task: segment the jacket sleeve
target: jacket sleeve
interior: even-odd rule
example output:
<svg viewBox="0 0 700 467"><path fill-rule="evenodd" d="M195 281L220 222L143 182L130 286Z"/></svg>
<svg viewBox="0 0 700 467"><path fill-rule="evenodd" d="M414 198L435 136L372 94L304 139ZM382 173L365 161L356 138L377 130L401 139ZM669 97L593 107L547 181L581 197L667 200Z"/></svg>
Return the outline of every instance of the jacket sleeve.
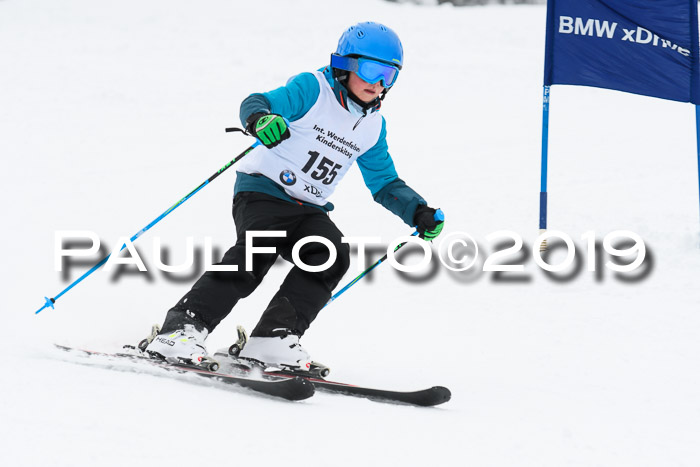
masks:
<svg viewBox="0 0 700 467"><path fill-rule="evenodd" d="M388 146L386 142L386 133L385 122L383 118L381 132L377 143L368 151L358 158L357 162L362 174L365 183L372 193L374 200L399 217L409 226L413 226L413 216L418 205L427 203L423 198L398 177L393 161L388 151Z"/></svg>
<svg viewBox="0 0 700 467"><path fill-rule="evenodd" d="M309 111L316 101L320 93L320 86L315 76L311 73L302 73L293 77L283 86L268 92L251 94L242 102L239 116L242 123L246 127L248 117L257 112L278 114L290 121L295 121L301 118Z"/></svg>

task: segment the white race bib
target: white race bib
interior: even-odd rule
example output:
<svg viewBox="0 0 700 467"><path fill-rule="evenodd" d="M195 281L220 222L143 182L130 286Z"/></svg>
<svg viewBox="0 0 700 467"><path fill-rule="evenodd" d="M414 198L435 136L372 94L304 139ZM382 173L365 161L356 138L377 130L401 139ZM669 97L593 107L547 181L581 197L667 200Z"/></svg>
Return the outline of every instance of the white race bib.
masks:
<svg viewBox="0 0 700 467"><path fill-rule="evenodd" d="M327 204L327 199L334 191L336 186L357 158L369 150L377 143L382 127L382 117L376 112L369 114L357 125L358 119L340 105L324 75L317 71L315 75L320 85L320 92L317 101L302 118L289 124L290 138L271 149L261 145L256 148L239 163L238 171L250 174L261 174L276 182L293 198L321 206Z"/></svg>

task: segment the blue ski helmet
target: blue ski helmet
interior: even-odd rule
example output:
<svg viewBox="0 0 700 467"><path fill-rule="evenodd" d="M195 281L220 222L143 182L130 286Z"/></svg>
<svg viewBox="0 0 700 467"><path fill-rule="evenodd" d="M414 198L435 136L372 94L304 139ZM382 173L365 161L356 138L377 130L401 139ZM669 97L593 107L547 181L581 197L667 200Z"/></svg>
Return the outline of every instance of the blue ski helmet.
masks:
<svg viewBox="0 0 700 467"><path fill-rule="evenodd" d="M335 84L332 89L341 105L350 111L349 101L353 102L363 110L365 116L368 110L378 110L387 93L394 84L403 65L403 47L396 33L382 24L367 21L349 27L340 38L337 49L331 56L331 68ZM384 88L381 94L371 102L364 102L347 89L348 72L354 72L362 79L371 84L381 81Z"/></svg>
<svg viewBox="0 0 700 467"><path fill-rule="evenodd" d="M382 24L371 22L363 22L350 27L344 32L339 41L336 52L331 55L331 67L337 71L342 70L355 72L365 81L373 84L381 80L383 85L387 90L394 84L403 65L403 49L400 40L395 32Z"/></svg>
<svg viewBox="0 0 700 467"><path fill-rule="evenodd" d="M338 43L336 54L342 56L352 56L365 57L373 59L393 65L400 69L403 67L403 48L400 40L397 34L391 29L381 24L372 22L362 22L348 28L341 37Z"/></svg>

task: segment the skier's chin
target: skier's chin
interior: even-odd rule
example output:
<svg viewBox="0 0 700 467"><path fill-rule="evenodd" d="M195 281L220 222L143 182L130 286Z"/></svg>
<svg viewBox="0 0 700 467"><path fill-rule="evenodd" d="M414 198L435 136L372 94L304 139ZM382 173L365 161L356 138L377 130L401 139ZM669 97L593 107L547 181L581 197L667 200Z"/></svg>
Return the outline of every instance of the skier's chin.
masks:
<svg viewBox="0 0 700 467"><path fill-rule="evenodd" d="M367 91L363 91L361 96L359 96L363 103L367 104L373 101L378 95L378 93L369 92Z"/></svg>

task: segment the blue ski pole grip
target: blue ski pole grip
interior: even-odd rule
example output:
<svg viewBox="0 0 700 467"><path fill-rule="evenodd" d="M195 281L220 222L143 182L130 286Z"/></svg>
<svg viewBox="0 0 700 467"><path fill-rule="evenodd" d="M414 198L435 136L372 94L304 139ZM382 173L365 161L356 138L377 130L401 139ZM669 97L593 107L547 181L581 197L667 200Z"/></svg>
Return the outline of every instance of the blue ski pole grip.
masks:
<svg viewBox="0 0 700 467"><path fill-rule="evenodd" d="M445 218L443 211L441 209L437 209L434 215L434 220L440 222L444 222Z"/></svg>

